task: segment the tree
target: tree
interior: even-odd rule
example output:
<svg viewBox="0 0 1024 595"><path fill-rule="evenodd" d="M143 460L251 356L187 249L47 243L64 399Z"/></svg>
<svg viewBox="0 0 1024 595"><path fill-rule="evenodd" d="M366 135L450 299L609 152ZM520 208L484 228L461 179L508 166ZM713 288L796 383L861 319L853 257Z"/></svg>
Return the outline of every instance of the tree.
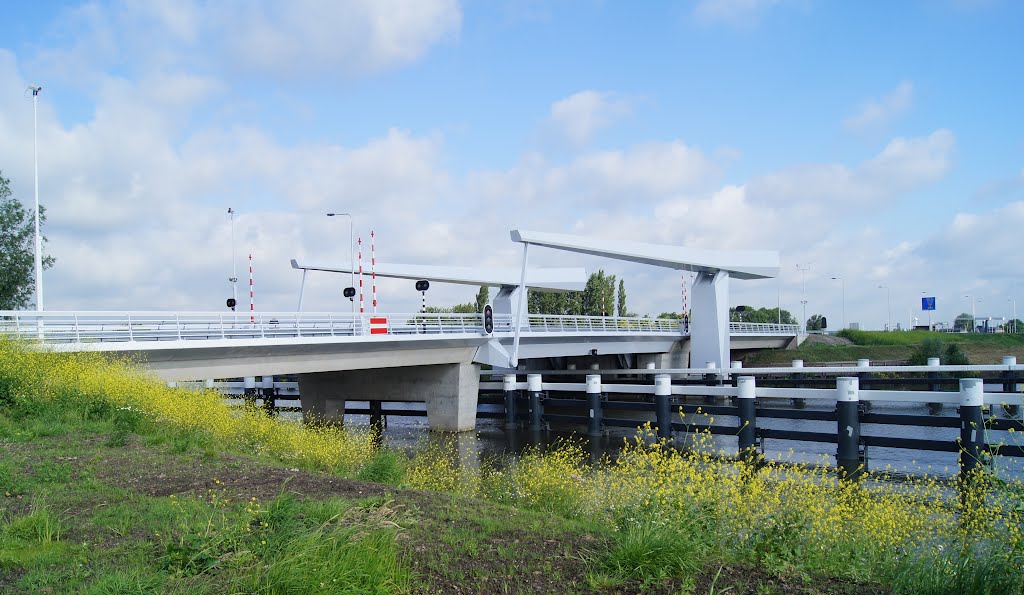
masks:
<svg viewBox="0 0 1024 595"><path fill-rule="evenodd" d="M0 171L0 310L10 310L24 308L32 302L35 281L34 258L34 212L26 210L20 202L12 196L8 179L4 178ZM56 259L44 253L42 263L44 270L52 267ZM40 226L46 221L45 208L40 206L39 214ZM46 238L42 236L41 241L45 246Z"/></svg>
<svg viewBox="0 0 1024 595"><path fill-rule="evenodd" d="M1021 332L1024 328L1024 322L1018 319L1013 319L1008 321L1004 325L1004 332L1009 333L1016 333Z"/></svg>
<svg viewBox="0 0 1024 595"><path fill-rule="evenodd" d="M489 286L481 286L476 296L475 304L476 306L476 312L483 312L484 308L489 301Z"/></svg>
<svg viewBox="0 0 1024 595"><path fill-rule="evenodd" d="M968 313L962 313L957 316L954 322L954 330L961 332L971 331L973 326L973 316Z"/></svg>
<svg viewBox="0 0 1024 595"><path fill-rule="evenodd" d="M635 315L628 311L626 303L626 293L624 279L620 279L618 284L617 305L617 315L621 317L629 317Z"/></svg>
<svg viewBox="0 0 1024 595"><path fill-rule="evenodd" d="M825 330L825 323L826 319L822 315L818 314L813 314L806 322L806 330Z"/></svg>
<svg viewBox="0 0 1024 595"><path fill-rule="evenodd" d="M768 324L772 323L791 324L797 324L796 319L786 310L781 310L781 316L778 308L760 308L756 309L750 306L741 305L730 309L730 321Z"/></svg>
<svg viewBox="0 0 1024 595"><path fill-rule="evenodd" d="M615 276L607 276L602 270L590 275L583 291L557 292L542 292L528 289L527 306L530 314L603 316L601 315L614 315L616 305L614 296ZM620 281L620 294L619 305L624 308L625 285Z"/></svg>

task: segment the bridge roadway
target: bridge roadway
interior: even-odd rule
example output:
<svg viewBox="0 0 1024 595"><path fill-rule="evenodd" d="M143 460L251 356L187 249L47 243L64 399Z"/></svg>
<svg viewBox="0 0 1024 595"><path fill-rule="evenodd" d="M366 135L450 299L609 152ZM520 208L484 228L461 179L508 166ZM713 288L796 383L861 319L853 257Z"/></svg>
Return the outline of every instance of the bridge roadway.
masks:
<svg viewBox="0 0 1024 595"><path fill-rule="evenodd" d="M310 415L332 419L344 414L344 400L388 400L422 396L428 406L428 419L433 429L461 431L473 429L481 364L506 368L514 332L512 316L495 313L493 331L486 334L481 314L420 314L273 313L72 312L0 311L0 333L40 341L55 351L116 353L140 357L158 377L170 381L298 374L304 410ZM690 336L676 319L530 315L520 329L520 367L529 371L597 364L604 368L642 368L652 363L658 368L688 368ZM796 325L731 323L733 350L793 346L802 338Z"/></svg>

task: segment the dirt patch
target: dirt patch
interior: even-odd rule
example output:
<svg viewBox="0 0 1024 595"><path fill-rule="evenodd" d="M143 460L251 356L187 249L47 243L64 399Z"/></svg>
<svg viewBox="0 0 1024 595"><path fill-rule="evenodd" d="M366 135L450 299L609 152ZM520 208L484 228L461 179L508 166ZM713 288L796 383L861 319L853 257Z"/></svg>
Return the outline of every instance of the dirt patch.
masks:
<svg viewBox="0 0 1024 595"><path fill-rule="evenodd" d="M233 454L221 453L213 457L197 455L173 455L133 442L124 450L114 450L101 461L95 461L97 477L110 485L133 490L148 496L160 497L172 495L195 494L204 495L209 490L223 491L237 499L248 499L254 497L261 501L271 500L284 491L310 498L323 498L333 496L349 498L361 498L392 493L396 490L382 485L343 479L330 475L312 473L293 468L278 468Z"/></svg>

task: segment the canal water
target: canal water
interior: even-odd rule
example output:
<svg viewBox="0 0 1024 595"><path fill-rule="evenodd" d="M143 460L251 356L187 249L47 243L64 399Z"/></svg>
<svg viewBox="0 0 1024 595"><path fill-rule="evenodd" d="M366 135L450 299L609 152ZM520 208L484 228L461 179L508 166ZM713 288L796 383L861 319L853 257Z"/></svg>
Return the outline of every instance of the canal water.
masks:
<svg viewBox="0 0 1024 595"><path fill-rule="evenodd" d="M634 439L637 431L627 428L609 427L601 439L587 440L585 425L558 425L547 431L533 432L525 429L505 431L503 419L478 418L476 430L459 436L459 450L481 459L500 458L518 454L530 447L544 448L561 440L569 439L582 441L595 460L606 454L613 457L626 439ZM958 453L913 450L879 447L867 447L868 469L876 472L887 471L897 475L907 474L952 477L958 473ZM766 439L763 446L766 458L794 463L835 463L836 444L788 440ZM392 447L412 451L433 440L446 439L444 435L429 432L426 416L388 416L382 439ZM959 428L940 428L875 424L862 424L862 435L953 441L959 437ZM836 433L835 421L792 420L761 417L757 421L758 427L792 431ZM1024 458L995 456L992 467L998 476L1008 480L1024 480ZM887 403L873 402L871 413L902 415L930 415L927 404ZM1023 444L1024 440L1020 432L990 431L987 436L990 444ZM737 437L728 435L711 436L713 448L731 455L737 452ZM636 419L638 426L653 418L653 413L607 410L604 416L622 419ZM345 424L350 427L369 427L369 415L345 415ZM785 409L794 408L789 400L759 399L759 407ZM425 403L386 403L385 408L425 411ZM737 417L715 415L712 425L737 427ZM808 400L804 411L833 411L834 404L818 403ZM702 415L687 415L685 421L706 425L710 418ZM945 417L957 417L956 406L947 406L938 414ZM481 405L480 410L500 413L504 408L499 405ZM366 409L366 402L349 401L347 407ZM585 402L581 401L579 410L572 411L573 415L585 415ZM706 403L701 397L686 401L697 406ZM685 434L676 432L676 441L683 441ZM292 403L277 401L282 407Z"/></svg>

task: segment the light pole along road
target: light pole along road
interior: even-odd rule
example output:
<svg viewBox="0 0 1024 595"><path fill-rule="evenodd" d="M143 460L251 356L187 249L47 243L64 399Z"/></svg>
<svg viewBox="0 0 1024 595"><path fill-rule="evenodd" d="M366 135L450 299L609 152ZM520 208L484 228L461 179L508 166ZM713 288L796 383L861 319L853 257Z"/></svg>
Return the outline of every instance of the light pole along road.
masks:
<svg viewBox="0 0 1024 595"><path fill-rule="evenodd" d="M350 287L354 287L355 283L354 278L354 245L354 219L352 215L348 213L332 213L334 212L325 214L329 217L342 216L347 216L350 221L350 241L349 245L350 251L350 266L351 270L350 277ZM349 297L353 314L355 311L355 303L354 299Z"/></svg>

